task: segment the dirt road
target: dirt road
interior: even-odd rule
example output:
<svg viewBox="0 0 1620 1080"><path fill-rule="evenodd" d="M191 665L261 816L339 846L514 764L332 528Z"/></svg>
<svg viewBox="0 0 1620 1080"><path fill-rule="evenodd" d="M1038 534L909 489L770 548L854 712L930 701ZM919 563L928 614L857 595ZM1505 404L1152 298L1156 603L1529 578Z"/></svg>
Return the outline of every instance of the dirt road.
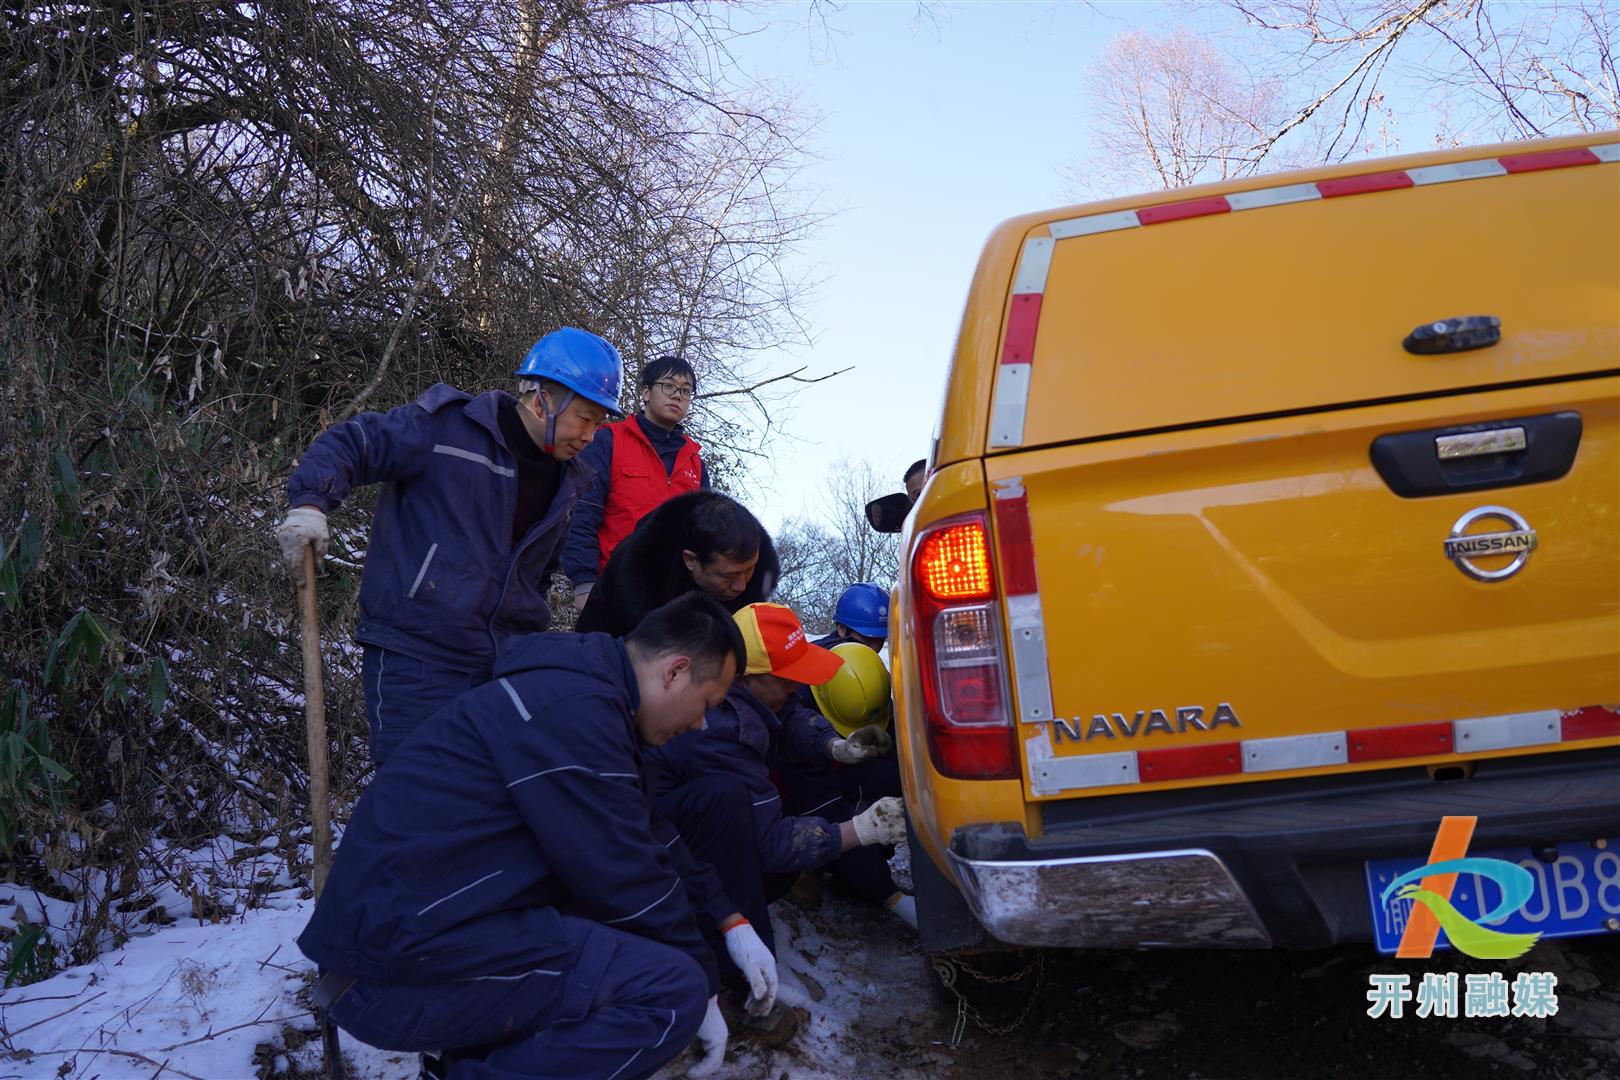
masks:
<svg viewBox="0 0 1620 1080"><path fill-rule="evenodd" d="M1428 961L1393 961L1364 946L1313 953L1050 953L1033 963L1015 955L979 963L982 972L1013 981L988 985L964 974L960 981L990 1024L1011 1029L994 1034L968 1019L954 1042L959 1016L954 997L932 979L911 935L890 917L830 895L809 904L779 903L786 964L809 979L794 979L784 996L805 1010L806 1021L788 1044L771 1050L749 1034L738 1034L723 1076L743 1078L878 1076L1045 1080L1064 1077L1239 1078L1545 1077L1554 1080L1620 1079L1620 937L1543 943L1512 964L1476 961L1447 950ZM1410 973L1415 987L1423 971L1502 972L1510 984L1519 971L1556 973L1559 1013L1551 1018L1419 1018L1411 1001L1402 1020L1367 1016L1370 973Z"/></svg>

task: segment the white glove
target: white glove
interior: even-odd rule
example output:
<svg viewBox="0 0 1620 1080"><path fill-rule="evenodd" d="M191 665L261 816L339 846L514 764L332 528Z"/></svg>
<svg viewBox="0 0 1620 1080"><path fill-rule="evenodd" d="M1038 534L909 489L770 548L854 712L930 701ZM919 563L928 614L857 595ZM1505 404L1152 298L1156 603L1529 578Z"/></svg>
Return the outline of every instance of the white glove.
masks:
<svg viewBox="0 0 1620 1080"><path fill-rule="evenodd" d="M726 931L723 936L728 953L733 962L748 981L751 993L745 1006L750 1015L761 1016L768 1014L776 999L778 991L778 975L775 958L749 923L743 921Z"/></svg>
<svg viewBox="0 0 1620 1080"><path fill-rule="evenodd" d="M703 1056L700 1061L688 1069L687 1076L694 1078L706 1077L716 1073L723 1063L728 1037L728 1029L715 996L710 998L705 1016L696 1035Z"/></svg>
<svg viewBox="0 0 1620 1080"><path fill-rule="evenodd" d="M841 764L853 765L878 757L892 748L892 741L887 732L878 724L870 724L856 730L846 739L834 739L829 745L829 753L833 760Z"/></svg>
<svg viewBox="0 0 1620 1080"><path fill-rule="evenodd" d="M324 556L327 550L329 535L326 515L314 506L300 506L290 509L285 518L275 529L275 536L287 567L295 573L301 568L305 545L313 545L317 560Z"/></svg>
<svg viewBox="0 0 1620 1080"><path fill-rule="evenodd" d="M885 797L854 817L851 822L858 842L863 846L875 844L894 845L906 838L906 823L903 800L898 797Z"/></svg>

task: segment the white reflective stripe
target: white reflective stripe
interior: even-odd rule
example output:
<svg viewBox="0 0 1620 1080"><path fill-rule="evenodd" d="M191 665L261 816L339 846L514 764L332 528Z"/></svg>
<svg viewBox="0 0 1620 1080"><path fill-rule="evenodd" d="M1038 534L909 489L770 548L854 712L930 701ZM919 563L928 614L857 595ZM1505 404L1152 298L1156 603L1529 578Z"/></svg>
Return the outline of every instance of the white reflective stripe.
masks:
<svg viewBox="0 0 1620 1080"><path fill-rule="evenodd" d="M639 917L660 904L671 896L680 885L678 879L666 893L639 911L620 918L604 920L604 923L610 925L629 921Z"/></svg>
<svg viewBox="0 0 1620 1080"><path fill-rule="evenodd" d="M818 816L817 812L842 798L842 795L837 795L814 807L809 808L796 816ZM858 797L856 800L857 804L861 801Z"/></svg>
<svg viewBox="0 0 1620 1080"><path fill-rule="evenodd" d="M482 464L498 475L506 477L515 477L515 469L499 465L487 456L475 452L444 444L434 444L433 453L443 454Z"/></svg>
<svg viewBox="0 0 1620 1080"><path fill-rule="evenodd" d="M1250 740L1243 741L1243 766L1246 773L1316 767L1348 763L1346 734L1342 731L1317 734Z"/></svg>
<svg viewBox="0 0 1620 1080"><path fill-rule="evenodd" d="M1006 599L1014 680L1017 690L1021 722L1040 723L1052 719L1051 693L1041 600L1038 592L1024 595L1009 595Z"/></svg>
<svg viewBox="0 0 1620 1080"><path fill-rule="evenodd" d="M1496 159L1482 159L1480 160L1454 163L1442 165L1412 168L1405 171L1415 184L1419 186L1496 176L1506 175L1508 170Z"/></svg>
<svg viewBox="0 0 1620 1080"><path fill-rule="evenodd" d="M505 871L497 870L437 900L415 913L419 917L443 903L503 873Z"/></svg>
<svg viewBox="0 0 1620 1080"><path fill-rule="evenodd" d="M1030 773L1033 790L1038 795L1053 794L1068 790L1128 784L1139 782L1138 757L1133 750L1113 753L1080 755L1030 762Z"/></svg>
<svg viewBox="0 0 1620 1080"><path fill-rule="evenodd" d="M1011 292L1016 295L1023 294L1043 293L1055 246L1055 240L1051 238L1030 238L1025 241Z"/></svg>
<svg viewBox="0 0 1620 1080"><path fill-rule="evenodd" d="M1589 147L1590 151L1603 162L1620 162L1620 143L1608 143Z"/></svg>
<svg viewBox="0 0 1620 1080"><path fill-rule="evenodd" d="M1031 377L1031 365L1027 363L998 364L991 418L990 445L994 447L1021 446Z"/></svg>
<svg viewBox="0 0 1620 1080"><path fill-rule="evenodd" d="M752 806L763 806L775 801L780 801L780 794L774 794L765 799L752 802Z"/></svg>
<svg viewBox="0 0 1620 1080"><path fill-rule="evenodd" d="M1225 196L1233 211L1238 211L1321 199L1321 194L1314 184L1294 184L1235 193Z"/></svg>
<svg viewBox="0 0 1620 1080"><path fill-rule="evenodd" d="M579 765L569 765L550 768L526 775L511 782L505 786L509 789L533 779L560 772L575 771L583 772L593 776L624 776L630 774L603 774Z"/></svg>
<svg viewBox="0 0 1620 1080"><path fill-rule="evenodd" d="M534 975L556 976L563 975L562 971L543 969L536 969L515 975L493 975L472 977L461 981L519 981Z"/></svg>
<svg viewBox="0 0 1620 1080"><path fill-rule="evenodd" d="M652 1048L656 1049L663 1045L676 1020L676 1013L672 1010L668 1010L670 1018L665 1030ZM638 1049L620 1068L610 1075L606 1080L615 1080L633 1063L637 1060L643 1051Z"/></svg>
<svg viewBox="0 0 1620 1080"><path fill-rule="evenodd" d="M1048 229L1053 238L1060 239L1088 235L1117 230L1139 227L1141 222L1134 211L1121 211L1094 215L1052 223Z"/></svg>
<svg viewBox="0 0 1620 1080"><path fill-rule="evenodd" d="M1514 748L1560 742L1562 714L1557 709L1483 718L1460 720L1453 722L1453 748L1456 753Z"/></svg>
<svg viewBox="0 0 1620 1080"><path fill-rule="evenodd" d="M521 718L526 722L530 721L532 717L512 685L503 677L497 680L510 698Z"/></svg>
<svg viewBox="0 0 1620 1080"><path fill-rule="evenodd" d="M413 599L436 552L437 542L431 544L408 593L408 599Z"/></svg>

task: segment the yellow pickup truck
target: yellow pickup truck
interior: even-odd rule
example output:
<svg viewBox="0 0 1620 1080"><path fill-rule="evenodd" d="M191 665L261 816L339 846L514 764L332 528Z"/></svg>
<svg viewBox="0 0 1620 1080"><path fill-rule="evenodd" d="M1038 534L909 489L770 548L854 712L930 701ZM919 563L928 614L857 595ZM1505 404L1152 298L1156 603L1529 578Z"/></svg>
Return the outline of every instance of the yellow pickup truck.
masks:
<svg viewBox="0 0 1620 1080"><path fill-rule="evenodd" d="M994 230L973 277L923 492L902 529L903 569L891 613L896 706L923 947L933 954L982 946L1310 948L1361 940L1393 952L1405 913L1380 903L1379 884L1425 862L1442 816L1477 817L1469 853L1514 860L1535 872L1538 891L1512 919L1552 936L1620 931L1620 133L1448 151L1263 177L1019 216ZM1466 916L1491 906L1487 884L1462 880L1451 900Z"/></svg>

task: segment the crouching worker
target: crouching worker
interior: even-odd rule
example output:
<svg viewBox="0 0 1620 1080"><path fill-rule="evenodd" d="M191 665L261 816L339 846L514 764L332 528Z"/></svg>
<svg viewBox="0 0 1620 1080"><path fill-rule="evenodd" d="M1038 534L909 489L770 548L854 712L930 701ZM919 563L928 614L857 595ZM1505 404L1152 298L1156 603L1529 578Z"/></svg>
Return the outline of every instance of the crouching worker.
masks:
<svg viewBox="0 0 1620 1080"><path fill-rule="evenodd" d="M719 492L701 491L675 496L648 513L612 552L581 613L576 629L582 632L601 631L623 636L652 609L684 593L696 591L710 595L732 612L771 596L780 570L772 539L755 517L741 504Z"/></svg>
<svg viewBox="0 0 1620 1080"><path fill-rule="evenodd" d="M879 845L893 845L906 837L902 800L884 797L856 813L853 806L840 804L847 813L828 816L786 816L771 773L837 759L867 756L796 699L799 686L826 683L839 670L841 659L809 642L790 608L760 602L740 610L735 617L747 646L746 667L721 704L708 710L703 729L678 736L649 754L657 777L659 814L675 824L696 858L714 866L726 891L768 945L775 945L767 905L785 894L799 873L820 868L862 850L888 875ZM753 851L709 843L682 801L688 786L712 776L735 776L746 787L752 809ZM890 880L873 901L883 902L896 891Z"/></svg>
<svg viewBox="0 0 1620 1080"><path fill-rule="evenodd" d="M705 1053L695 1076L720 1066L728 1033L717 1004L718 972L698 920L731 927L725 942L767 1009L776 992L776 967L764 945L680 844L658 836L641 767L645 750L701 725L706 708L721 702L745 653L736 625L710 598L689 595L653 612L622 642L605 635L535 634L512 639L496 666L493 681L460 697L411 735L362 797L342 841L322 897L297 944L323 970L314 999L343 1030L372 1046L406 1052L445 1051L451 1078L645 1077L678 1054L696 1034Z"/></svg>
<svg viewBox="0 0 1620 1080"><path fill-rule="evenodd" d="M788 814L841 819L880 799L902 793L897 751L889 732L892 720L891 677L877 652L856 640L825 638L815 643L822 646L833 640L829 651L844 662L830 681L800 690L798 702L811 705L840 737L829 745L829 753L805 763L785 766L778 772ZM857 896L890 909L915 930L915 900L897 889L882 850L863 847L845 854L830 868Z"/></svg>

